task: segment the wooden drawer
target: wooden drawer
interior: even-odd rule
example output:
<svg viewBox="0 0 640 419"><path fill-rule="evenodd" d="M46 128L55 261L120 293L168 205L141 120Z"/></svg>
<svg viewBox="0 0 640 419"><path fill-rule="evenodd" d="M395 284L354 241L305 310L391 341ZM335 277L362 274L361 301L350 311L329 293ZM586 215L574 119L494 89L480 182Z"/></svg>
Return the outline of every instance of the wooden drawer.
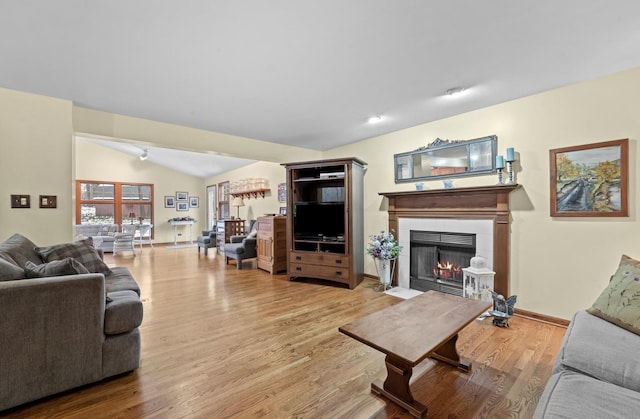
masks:
<svg viewBox="0 0 640 419"><path fill-rule="evenodd" d="M349 257L341 255L329 253L311 252L307 253L299 252L290 252L290 257L289 261L292 263L301 264L308 264L323 265L333 267L338 267L349 268Z"/></svg>
<svg viewBox="0 0 640 419"><path fill-rule="evenodd" d="M305 264L295 263L290 263L288 273L291 278L297 276L304 277L321 278L344 283L349 283L349 270L345 268L328 266Z"/></svg>

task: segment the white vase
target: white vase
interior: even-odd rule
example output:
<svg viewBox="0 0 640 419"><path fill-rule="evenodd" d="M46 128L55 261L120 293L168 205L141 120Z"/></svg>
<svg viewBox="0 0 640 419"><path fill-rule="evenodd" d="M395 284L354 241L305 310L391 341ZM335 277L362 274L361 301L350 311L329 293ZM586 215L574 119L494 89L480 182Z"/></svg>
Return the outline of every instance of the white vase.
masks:
<svg viewBox="0 0 640 419"><path fill-rule="evenodd" d="M380 282L386 290L386 287L390 286L391 282L391 261L387 259L376 259L377 269L379 277Z"/></svg>

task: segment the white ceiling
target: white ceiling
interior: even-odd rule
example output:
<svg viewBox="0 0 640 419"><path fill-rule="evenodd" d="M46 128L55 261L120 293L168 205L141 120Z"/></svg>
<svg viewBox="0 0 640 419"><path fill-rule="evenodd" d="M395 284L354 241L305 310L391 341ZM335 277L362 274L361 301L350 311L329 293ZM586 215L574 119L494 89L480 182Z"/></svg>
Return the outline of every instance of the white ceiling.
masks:
<svg viewBox="0 0 640 419"><path fill-rule="evenodd" d="M0 0L0 86L71 100L79 106L234 135L322 150L630 68L640 66L640 3L636 0L540 0L536 1L478 0L427 1L423 0L119 0L99 1L65 0ZM444 95L446 89L466 86L467 94L456 101ZM371 115L382 115L382 122L372 125L365 122Z"/></svg>
<svg viewBox="0 0 640 419"><path fill-rule="evenodd" d="M255 160L228 157L217 155L183 150L171 149L136 144L126 141L113 141L88 137L76 136L77 141L86 141L124 153L133 156L140 157L146 150L147 154L146 162L156 164L196 177L205 178L213 176L246 166L255 162Z"/></svg>

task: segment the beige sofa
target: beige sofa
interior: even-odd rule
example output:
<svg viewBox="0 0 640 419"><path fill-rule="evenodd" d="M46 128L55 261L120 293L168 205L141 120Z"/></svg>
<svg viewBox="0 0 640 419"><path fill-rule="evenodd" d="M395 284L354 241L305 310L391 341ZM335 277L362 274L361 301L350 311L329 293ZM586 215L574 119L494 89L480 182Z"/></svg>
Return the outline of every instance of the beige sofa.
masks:
<svg viewBox="0 0 640 419"><path fill-rule="evenodd" d="M101 253L92 248L89 240L40 248L23 236L16 234L0 244L0 411L28 402L138 368L140 357L140 334L138 328L142 321L143 311L138 285L127 269L123 267L108 268L102 261Z"/></svg>

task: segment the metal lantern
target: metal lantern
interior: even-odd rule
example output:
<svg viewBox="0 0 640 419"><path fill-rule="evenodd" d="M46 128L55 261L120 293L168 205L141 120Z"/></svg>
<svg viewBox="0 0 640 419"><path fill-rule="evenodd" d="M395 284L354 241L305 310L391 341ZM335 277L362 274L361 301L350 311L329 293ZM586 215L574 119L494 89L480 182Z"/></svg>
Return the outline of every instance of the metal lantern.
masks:
<svg viewBox="0 0 640 419"><path fill-rule="evenodd" d="M486 259L479 257L475 257L471 259L471 266L467 268L463 268L463 297L484 301L493 302L492 293L494 286L494 280L495 272L486 267Z"/></svg>

